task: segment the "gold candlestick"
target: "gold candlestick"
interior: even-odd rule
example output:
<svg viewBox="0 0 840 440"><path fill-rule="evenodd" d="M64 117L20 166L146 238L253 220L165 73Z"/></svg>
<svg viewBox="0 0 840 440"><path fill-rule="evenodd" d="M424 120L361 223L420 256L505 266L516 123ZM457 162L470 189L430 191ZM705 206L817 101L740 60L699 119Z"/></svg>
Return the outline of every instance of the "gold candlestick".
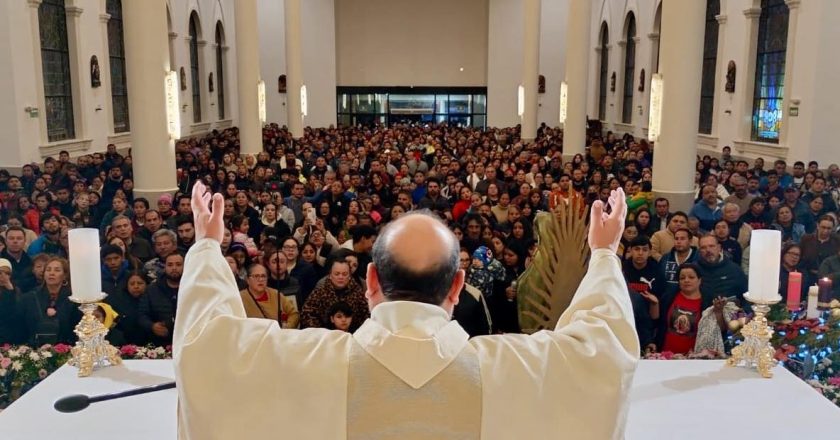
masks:
<svg viewBox="0 0 840 440"><path fill-rule="evenodd" d="M749 368L756 367L763 378L773 378L772 368L777 364L774 358L775 351L769 341L775 331L767 323L766 315L770 310L770 306L779 302L781 297L771 300L749 298L749 293L743 296L753 304L754 316L750 322L745 325L741 332L744 336L744 341L732 350L731 356L727 361L727 366L736 366L742 363Z"/></svg>
<svg viewBox="0 0 840 440"><path fill-rule="evenodd" d="M97 307L96 303L108 296L104 294L92 301L88 299L83 300L72 296L70 300L79 304L79 308L84 314L74 330L79 339L71 350L72 357L68 364L79 368L78 377L85 377L90 376L93 370L111 365L122 365L122 360L117 349L104 339L108 331L100 321L93 315Z"/></svg>

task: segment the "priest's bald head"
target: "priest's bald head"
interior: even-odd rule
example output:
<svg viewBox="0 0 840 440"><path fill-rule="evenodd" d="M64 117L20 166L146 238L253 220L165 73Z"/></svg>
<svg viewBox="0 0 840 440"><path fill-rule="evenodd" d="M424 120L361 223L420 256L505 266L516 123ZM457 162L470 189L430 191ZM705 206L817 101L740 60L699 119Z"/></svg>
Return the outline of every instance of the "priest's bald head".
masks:
<svg viewBox="0 0 840 440"><path fill-rule="evenodd" d="M429 210L420 210L403 216L386 226L375 243L372 252L373 262L367 267L367 290L366 294L371 310L380 303L386 301L415 301L441 306L451 315L464 283L464 271L459 269L459 244L453 233L436 217Z"/></svg>

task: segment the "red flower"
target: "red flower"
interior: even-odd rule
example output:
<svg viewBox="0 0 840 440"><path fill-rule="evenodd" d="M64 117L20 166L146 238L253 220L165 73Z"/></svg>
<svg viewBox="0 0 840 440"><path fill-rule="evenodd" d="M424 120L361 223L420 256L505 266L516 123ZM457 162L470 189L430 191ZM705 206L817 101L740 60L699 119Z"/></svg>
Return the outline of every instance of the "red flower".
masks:
<svg viewBox="0 0 840 440"><path fill-rule="evenodd" d="M70 352L71 346L64 344L59 343L54 346L53 349L56 353L60 354L64 354Z"/></svg>
<svg viewBox="0 0 840 440"><path fill-rule="evenodd" d="M120 354L124 356L133 356L135 355L137 351L137 347L134 345L125 345L120 348Z"/></svg>

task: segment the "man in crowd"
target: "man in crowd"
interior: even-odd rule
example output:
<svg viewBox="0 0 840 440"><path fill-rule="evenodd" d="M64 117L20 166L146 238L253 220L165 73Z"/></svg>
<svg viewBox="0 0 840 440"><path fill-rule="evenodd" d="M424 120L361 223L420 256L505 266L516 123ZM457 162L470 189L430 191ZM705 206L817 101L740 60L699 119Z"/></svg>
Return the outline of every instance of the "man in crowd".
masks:
<svg viewBox="0 0 840 440"><path fill-rule="evenodd" d="M705 309L713 305L713 300L719 297L730 298L737 301L747 312L752 311L749 302L744 299L743 295L747 292L748 280L741 267L733 262L724 255L718 240L714 235L709 234L701 237L699 241L700 257L697 263L701 271L700 275L701 281L700 289L702 294L702 308Z"/></svg>
<svg viewBox="0 0 840 440"><path fill-rule="evenodd" d="M152 342L160 346L172 344L172 332L174 327L177 308L179 289L184 267L184 258L182 254L176 252L169 255L165 258L164 276L154 283L150 284L140 304L138 321L141 327L152 335Z"/></svg>

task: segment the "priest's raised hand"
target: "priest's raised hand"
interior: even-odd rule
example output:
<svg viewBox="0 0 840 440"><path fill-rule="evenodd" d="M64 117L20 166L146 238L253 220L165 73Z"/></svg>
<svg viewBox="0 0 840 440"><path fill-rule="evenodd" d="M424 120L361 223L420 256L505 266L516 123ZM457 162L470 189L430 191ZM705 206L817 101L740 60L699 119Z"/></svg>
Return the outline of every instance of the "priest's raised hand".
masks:
<svg viewBox="0 0 840 440"><path fill-rule="evenodd" d="M196 242L206 238L212 239L220 243L223 239L224 229L223 215L224 199L220 193L211 196L206 187L200 180L194 184L192 192L191 206L194 218L195 238Z"/></svg>

